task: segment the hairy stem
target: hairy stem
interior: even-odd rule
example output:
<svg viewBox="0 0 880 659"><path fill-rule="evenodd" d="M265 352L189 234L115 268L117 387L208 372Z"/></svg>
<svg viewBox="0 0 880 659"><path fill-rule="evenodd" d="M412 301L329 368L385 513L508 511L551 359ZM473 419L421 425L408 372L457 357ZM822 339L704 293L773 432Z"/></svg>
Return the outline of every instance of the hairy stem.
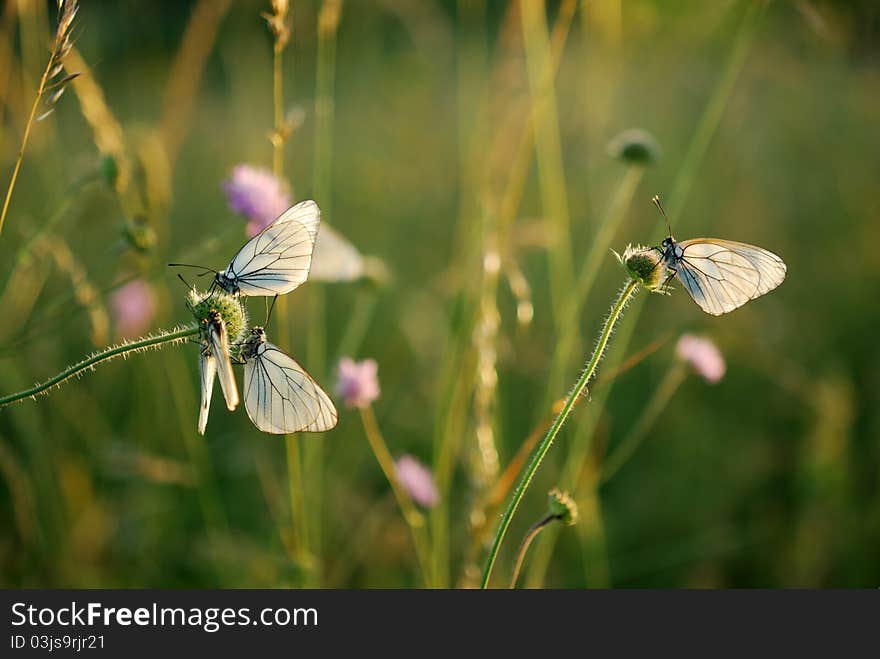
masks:
<svg viewBox="0 0 880 659"><path fill-rule="evenodd" d="M188 337L196 335L201 331L198 326L191 325L171 331L114 346L98 352L70 367L42 383L20 392L0 397L0 407L47 392L51 388L59 386L69 379L95 367L103 362L138 351L157 348L167 343L177 343L185 341Z"/></svg>
<svg viewBox="0 0 880 659"><path fill-rule="evenodd" d="M485 568L481 585L484 589L488 587L491 574L501 544L517 509L533 477L571 411L579 396L583 394L587 385L595 373L598 364L607 346L611 334L625 306L637 289L639 283L632 279L625 286L614 304L601 332L593 353L577 382L569 394L565 404L533 455L514 492L513 498L504 515L496 534Z"/></svg>

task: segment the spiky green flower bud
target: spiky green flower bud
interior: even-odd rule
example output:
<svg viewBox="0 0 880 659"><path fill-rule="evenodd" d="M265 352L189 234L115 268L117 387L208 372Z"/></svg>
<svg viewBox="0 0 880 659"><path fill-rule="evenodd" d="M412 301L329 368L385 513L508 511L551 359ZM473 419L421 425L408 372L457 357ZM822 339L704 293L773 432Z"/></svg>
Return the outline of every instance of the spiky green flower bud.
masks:
<svg viewBox="0 0 880 659"><path fill-rule="evenodd" d="M548 494L548 504L549 514L565 525L573 525L577 522L578 514L578 509L576 504L572 498L568 493L557 488L552 488Z"/></svg>
<svg viewBox="0 0 880 659"><path fill-rule="evenodd" d="M654 292L660 292L660 288L664 285L668 276L668 271L660 253L656 248L650 247L628 245L622 256L614 252L618 260L625 269L631 278L637 281L648 290Z"/></svg>
<svg viewBox="0 0 880 659"><path fill-rule="evenodd" d="M238 297L229 294L223 291L217 290L208 293L204 293L191 289L188 296L189 307L197 322L202 323L206 321L211 311L216 311L222 318L228 335L227 339L230 345L239 343L243 340L248 329L248 319L246 310Z"/></svg>

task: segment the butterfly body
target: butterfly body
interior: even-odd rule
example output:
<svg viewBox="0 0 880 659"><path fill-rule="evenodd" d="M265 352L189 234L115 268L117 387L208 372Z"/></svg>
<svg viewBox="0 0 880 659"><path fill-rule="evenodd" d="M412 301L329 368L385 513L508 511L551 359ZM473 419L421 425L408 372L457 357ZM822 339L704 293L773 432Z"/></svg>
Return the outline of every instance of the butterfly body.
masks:
<svg viewBox="0 0 880 659"><path fill-rule="evenodd" d="M745 243L713 238L697 238L678 242L669 234L658 249L661 253L661 260L667 269L681 284L703 311L712 315L721 315L733 310L779 286L785 278L787 268L781 258L768 250Z"/></svg>
<svg viewBox="0 0 880 659"><path fill-rule="evenodd" d="M212 370L216 371L227 406L230 411L235 410L239 402L239 395L233 374L229 348L229 341L225 323L219 312L211 309L205 322L206 326L204 332L206 339L206 345L202 352L212 357L214 366L203 364L206 378Z"/></svg>

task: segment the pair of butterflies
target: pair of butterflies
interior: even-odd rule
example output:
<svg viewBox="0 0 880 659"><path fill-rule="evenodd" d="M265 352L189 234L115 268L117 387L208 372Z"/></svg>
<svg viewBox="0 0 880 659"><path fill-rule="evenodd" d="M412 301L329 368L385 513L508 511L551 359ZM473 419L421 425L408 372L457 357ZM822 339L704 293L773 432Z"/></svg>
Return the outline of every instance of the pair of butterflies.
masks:
<svg viewBox="0 0 880 659"><path fill-rule="evenodd" d="M787 269L782 259L772 252L750 244L714 238L698 238L675 242L670 228L667 237L657 249L666 268L681 284L702 310L712 315L721 315L737 309L746 303L778 287L784 280ZM666 217L658 195L652 199L665 219Z"/></svg>
<svg viewBox="0 0 880 659"><path fill-rule="evenodd" d="M286 434L303 431L321 432L334 428L339 416L328 395L302 367L279 347L267 341L263 327L253 327L240 348L240 357L244 364L244 402L249 418L261 431L274 434ZM307 280L320 220L320 210L314 201L306 200L291 207L245 244L233 258L226 269L216 273L213 285L234 296L274 296L290 292ZM201 402L198 427L200 434L205 433L215 374L219 378L228 410L233 411L241 401L232 369L229 340L222 316L212 309L205 320L204 342L200 354Z"/></svg>

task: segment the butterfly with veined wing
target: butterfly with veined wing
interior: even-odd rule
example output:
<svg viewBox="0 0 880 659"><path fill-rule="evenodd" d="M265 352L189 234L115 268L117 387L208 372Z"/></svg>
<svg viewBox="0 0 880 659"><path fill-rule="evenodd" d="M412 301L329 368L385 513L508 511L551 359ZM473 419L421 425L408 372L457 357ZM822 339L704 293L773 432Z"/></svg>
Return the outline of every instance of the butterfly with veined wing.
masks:
<svg viewBox="0 0 880 659"><path fill-rule="evenodd" d="M661 254L661 261L670 273L670 277L675 276L702 310L712 315L723 315L776 288L783 282L787 269L782 259L772 252L750 244L714 238L697 238L677 242L673 237L670 229L660 248L656 248ZM661 205L659 196L652 199L666 219L666 215Z"/></svg>
<svg viewBox="0 0 880 659"><path fill-rule="evenodd" d="M247 296L271 296L289 293L303 283L308 278L321 215L319 207L313 200L305 200L289 208L264 229L245 244L232 259L226 269L216 273L214 280L215 285L229 293Z"/></svg>
<svg viewBox="0 0 880 659"><path fill-rule="evenodd" d="M250 335L241 349L241 357L244 362L244 398L246 410L251 420L261 431L273 434L285 434L304 431L321 432L334 428L339 418L336 409L329 397L306 371L279 347L267 341L264 327L253 327Z"/></svg>

